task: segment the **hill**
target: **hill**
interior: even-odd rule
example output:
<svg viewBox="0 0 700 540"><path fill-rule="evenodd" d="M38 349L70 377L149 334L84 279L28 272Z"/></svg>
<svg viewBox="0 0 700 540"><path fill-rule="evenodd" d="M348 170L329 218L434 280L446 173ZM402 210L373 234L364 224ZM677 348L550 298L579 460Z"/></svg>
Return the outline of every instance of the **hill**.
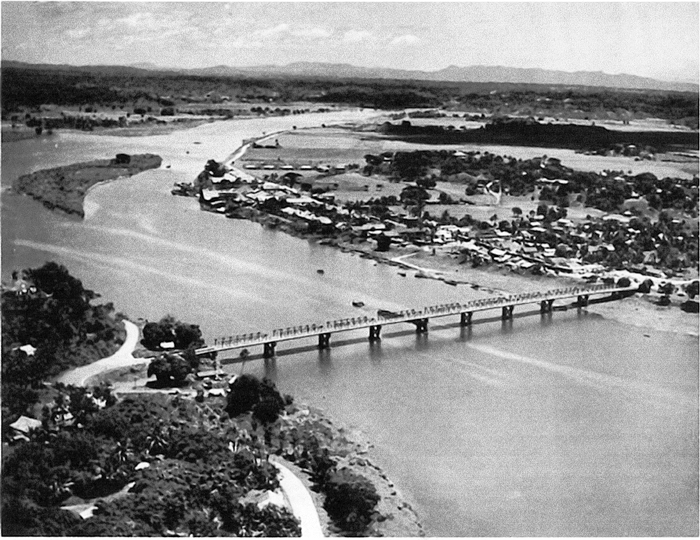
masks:
<svg viewBox="0 0 700 540"><path fill-rule="evenodd" d="M3 67L30 67L36 69L64 69L131 74L147 71L156 72L174 72L188 75L226 77L247 75L259 77L276 76L370 79L384 79L416 81L494 83L510 83L596 87L603 88L698 92L699 85L694 83L667 81L627 74L610 74L599 71L583 71L571 72L533 68L476 65L463 67L454 65L435 71L406 70L387 68L368 68L343 63L297 62L285 65L235 66L220 65L202 68L186 69L164 68L151 63L140 63L129 66L76 66L43 64L39 65L12 61L3 61Z"/></svg>

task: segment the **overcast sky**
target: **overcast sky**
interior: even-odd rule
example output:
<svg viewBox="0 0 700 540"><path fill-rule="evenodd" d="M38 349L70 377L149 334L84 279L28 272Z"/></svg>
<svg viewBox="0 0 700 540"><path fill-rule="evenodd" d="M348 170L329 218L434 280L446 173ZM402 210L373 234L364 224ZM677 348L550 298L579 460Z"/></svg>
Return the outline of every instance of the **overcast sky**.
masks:
<svg viewBox="0 0 700 540"><path fill-rule="evenodd" d="M346 3L342 2L304 3L257 3L53 2L42 3L2 1L2 58L35 63L102 64L126 65L144 62L170 67L205 67L222 64L236 66L270 64L282 65L298 61L345 63L362 66L434 71L452 65L498 65L575 71L579 70L634 74L668 80L698 81L698 3L500 3L484 2L416 3L410 2Z"/></svg>

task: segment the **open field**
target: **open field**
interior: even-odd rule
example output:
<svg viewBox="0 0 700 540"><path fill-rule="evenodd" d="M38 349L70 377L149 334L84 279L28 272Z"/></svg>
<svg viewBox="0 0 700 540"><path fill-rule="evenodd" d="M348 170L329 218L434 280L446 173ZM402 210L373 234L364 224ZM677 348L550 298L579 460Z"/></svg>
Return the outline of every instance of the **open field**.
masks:
<svg viewBox="0 0 700 540"><path fill-rule="evenodd" d="M271 136L258 144L265 146L273 146L278 143L280 147L266 148L251 148L236 164L243 168L253 165L260 168L247 171L260 178L274 173L280 176L290 171L301 175L300 182L309 182L314 187L329 189L339 202L356 202L384 196L399 196L406 184L390 181L385 177L376 175L368 177L359 172L365 164L364 155L395 151L436 150L440 149L485 152L522 159L543 156L559 158L565 166L578 170L598 172L605 171L621 171L628 174L651 172L659 178L668 177L692 178L698 174L698 162L691 152L677 156L662 155L662 159L674 159L678 161L636 161L630 157L612 157L578 154L574 150L497 145L432 145L390 140L365 128L361 131L330 126L325 128L296 130ZM499 220L512 218L512 208L519 207L526 215L540 204L538 192L524 197L503 197L499 206L494 206L494 199L489 196L465 196L465 184L438 182L433 193L444 192L455 200L468 200L472 204L442 205L428 204L425 209L433 216L440 216L446 210L453 217L460 218L468 214L479 220L487 220L496 213ZM587 216L599 217L604 213L592 208L573 205L568 210L568 218L576 222L584 221ZM357 164L358 170L337 174L299 169L303 166L315 168L320 165L331 166ZM450 119L417 119L421 121Z"/></svg>
<svg viewBox="0 0 700 540"><path fill-rule="evenodd" d="M486 152L523 159L546 155L560 159L564 165L577 170L599 172L608 170L636 174L650 172L659 178L668 177L691 178L699 174L700 170L697 159L684 155L661 154L658 161L636 161L631 157L620 156L614 157L581 154L569 149L497 145L433 145L391 140L375 133L365 131L357 132L335 128L322 128L281 134L277 138L281 148L267 149L251 149L242 160L242 164L258 163L305 165L330 165L356 163L364 166L364 155L369 153L378 154L383 152L448 149L453 150ZM274 139L264 144L274 144Z"/></svg>

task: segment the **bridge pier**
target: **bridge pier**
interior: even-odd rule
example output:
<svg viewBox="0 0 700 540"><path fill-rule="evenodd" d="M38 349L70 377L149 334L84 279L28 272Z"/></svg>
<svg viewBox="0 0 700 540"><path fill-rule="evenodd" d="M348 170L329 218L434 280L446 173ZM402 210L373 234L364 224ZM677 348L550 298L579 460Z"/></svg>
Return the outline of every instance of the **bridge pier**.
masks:
<svg viewBox="0 0 700 540"><path fill-rule="evenodd" d="M369 341L372 342L376 341L381 339L380 334L381 329L381 325L374 325L369 327Z"/></svg>
<svg viewBox="0 0 700 540"><path fill-rule="evenodd" d="M467 312L465 313L461 313L460 321L460 325L463 326L469 326L472 324L472 320L473 312Z"/></svg>
<svg viewBox="0 0 700 540"><path fill-rule="evenodd" d="M323 333L318 335L318 348L321 349L329 349L330 347L330 341L331 333Z"/></svg>
<svg viewBox="0 0 700 540"><path fill-rule="evenodd" d="M508 306L503 306L502 311L502 320L513 320L513 315L514 307L515 306L512 305Z"/></svg>
<svg viewBox="0 0 700 540"><path fill-rule="evenodd" d="M428 318L420 318L422 319L418 319L411 321L416 327L416 333L422 334L423 333L427 333L428 331Z"/></svg>
<svg viewBox="0 0 700 540"><path fill-rule="evenodd" d="M577 299L577 306L580 308L588 306L589 302L589 295L579 295Z"/></svg>
<svg viewBox="0 0 700 540"><path fill-rule="evenodd" d="M266 358L271 358L275 356L275 352L276 342L270 342L264 344L264 348L263 357Z"/></svg>
<svg viewBox="0 0 700 540"><path fill-rule="evenodd" d="M554 300L544 300L540 302L540 312L543 313L551 313L553 309L553 306Z"/></svg>

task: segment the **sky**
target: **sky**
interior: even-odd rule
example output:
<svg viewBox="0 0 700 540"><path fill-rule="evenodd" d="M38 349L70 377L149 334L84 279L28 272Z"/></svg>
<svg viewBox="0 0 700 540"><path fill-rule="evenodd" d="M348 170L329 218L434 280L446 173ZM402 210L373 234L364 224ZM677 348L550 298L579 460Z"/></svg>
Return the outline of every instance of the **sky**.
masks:
<svg viewBox="0 0 700 540"><path fill-rule="evenodd" d="M129 65L148 62L164 67L207 67L217 65L243 66L308 62L348 63L358 66L434 71L450 66L489 65L574 71L601 71L612 74L623 73L676 81L698 82L699 28L698 3L643 2L565 3L525 2L506 3L484 2L232 2L17 2L4 0L0 3L2 59L38 63L85 65L90 64Z"/></svg>

